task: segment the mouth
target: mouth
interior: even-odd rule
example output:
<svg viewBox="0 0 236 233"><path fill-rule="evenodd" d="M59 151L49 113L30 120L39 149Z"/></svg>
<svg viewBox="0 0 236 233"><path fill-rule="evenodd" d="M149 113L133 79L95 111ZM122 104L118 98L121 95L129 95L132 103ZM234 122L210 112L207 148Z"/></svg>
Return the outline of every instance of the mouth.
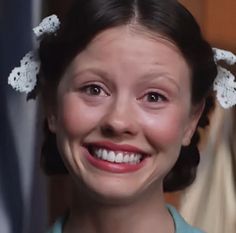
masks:
<svg viewBox="0 0 236 233"><path fill-rule="evenodd" d="M151 156L138 148L130 145L124 144L115 144L111 142L104 142L88 143L84 144L83 146L88 152L86 157L88 162L93 166L100 170L102 170L113 173L128 173L137 171L144 167L146 163L146 158Z"/></svg>
<svg viewBox="0 0 236 233"><path fill-rule="evenodd" d="M118 164L122 163L127 164L137 164L141 162L143 158L143 155L139 153L135 153L119 151L116 151L108 149L90 145L87 148L91 155L96 158L102 160L114 163L118 163Z"/></svg>
<svg viewBox="0 0 236 233"><path fill-rule="evenodd" d="M133 165L140 164L148 155L130 146L119 146L115 145L115 146L99 144L86 144L85 146L89 152L91 156L99 160L110 162L110 163L121 164Z"/></svg>

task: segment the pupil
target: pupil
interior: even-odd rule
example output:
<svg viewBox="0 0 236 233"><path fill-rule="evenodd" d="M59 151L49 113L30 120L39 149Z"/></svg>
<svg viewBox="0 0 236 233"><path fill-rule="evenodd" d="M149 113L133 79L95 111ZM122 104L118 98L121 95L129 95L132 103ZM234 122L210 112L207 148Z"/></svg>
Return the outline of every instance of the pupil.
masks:
<svg viewBox="0 0 236 233"><path fill-rule="evenodd" d="M92 87L91 92L91 94L97 95L100 94L100 89L97 87Z"/></svg>
<svg viewBox="0 0 236 233"><path fill-rule="evenodd" d="M150 102L155 102L159 99L158 98L155 94L150 94L148 99L149 99Z"/></svg>

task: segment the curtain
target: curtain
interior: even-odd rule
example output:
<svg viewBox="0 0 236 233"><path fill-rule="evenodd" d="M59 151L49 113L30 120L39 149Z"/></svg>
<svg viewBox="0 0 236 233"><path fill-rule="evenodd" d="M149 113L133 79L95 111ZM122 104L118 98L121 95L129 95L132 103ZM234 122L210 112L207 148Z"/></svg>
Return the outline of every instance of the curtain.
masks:
<svg viewBox="0 0 236 233"><path fill-rule="evenodd" d="M1 233L39 233L45 231L47 214L46 215L45 180L40 172L39 163L39 150L40 150L38 133L41 127L37 117L38 113L37 101L26 101L26 95L16 92L7 85L7 78L12 69L20 64L20 59L33 47L32 32L32 27L38 23L40 14L40 0L1 0L0 3L0 120L1 124L0 129L0 228Z"/></svg>
<svg viewBox="0 0 236 233"><path fill-rule="evenodd" d="M193 186L183 194L181 208L181 212L190 223L204 230L208 233L236 233L236 152L236 123L235 112L232 110L224 110L218 106L211 120L210 132L208 140L202 151L202 160L199 167L197 180Z"/></svg>

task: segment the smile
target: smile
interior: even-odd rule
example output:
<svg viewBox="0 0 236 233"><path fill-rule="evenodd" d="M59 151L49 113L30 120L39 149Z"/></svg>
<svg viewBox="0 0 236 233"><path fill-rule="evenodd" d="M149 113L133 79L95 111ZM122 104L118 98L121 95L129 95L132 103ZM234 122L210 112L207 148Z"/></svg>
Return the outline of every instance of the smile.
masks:
<svg viewBox="0 0 236 233"><path fill-rule="evenodd" d="M137 148L129 145L119 145L108 142L102 142L100 143L90 144L84 145L87 149L88 153L87 158L91 165L92 165L99 169L114 173L127 173L136 171L140 169L144 166L145 159L149 156L142 151Z"/></svg>
<svg viewBox="0 0 236 233"><path fill-rule="evenodd" d="M91 154L97 158L107 161L112 162L118 163L135 164L140 163L142 156L141 154L132 153L115 151L109 150L102 148L93 148L95 149L91 150Z"/></svg>

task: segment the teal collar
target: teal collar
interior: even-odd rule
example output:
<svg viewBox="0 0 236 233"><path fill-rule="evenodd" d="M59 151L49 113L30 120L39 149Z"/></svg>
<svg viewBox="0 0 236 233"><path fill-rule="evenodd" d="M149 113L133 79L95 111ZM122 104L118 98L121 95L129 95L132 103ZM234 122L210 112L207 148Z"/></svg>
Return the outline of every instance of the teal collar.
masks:
<svg viewBox="0 0 236 233"><path fill-rule="evenodd" d="M174 221L175 227L175 233L204 233L204 232L200 230L189 225L177 211L173 206L169 205L167 205L167 207Z"/></svg>
<svg viewBox="0 0 236 233"><path fill-rule="evenodd" d="M174 221L175 227L175 233L204 233L204 232L200 230L189 225L177 211L173 206L169 205L167 205L167 209L168 209ZM48 233L63 233L63 227L66 218L64 217L65 218L61 218L56 222Z"/></svg>

